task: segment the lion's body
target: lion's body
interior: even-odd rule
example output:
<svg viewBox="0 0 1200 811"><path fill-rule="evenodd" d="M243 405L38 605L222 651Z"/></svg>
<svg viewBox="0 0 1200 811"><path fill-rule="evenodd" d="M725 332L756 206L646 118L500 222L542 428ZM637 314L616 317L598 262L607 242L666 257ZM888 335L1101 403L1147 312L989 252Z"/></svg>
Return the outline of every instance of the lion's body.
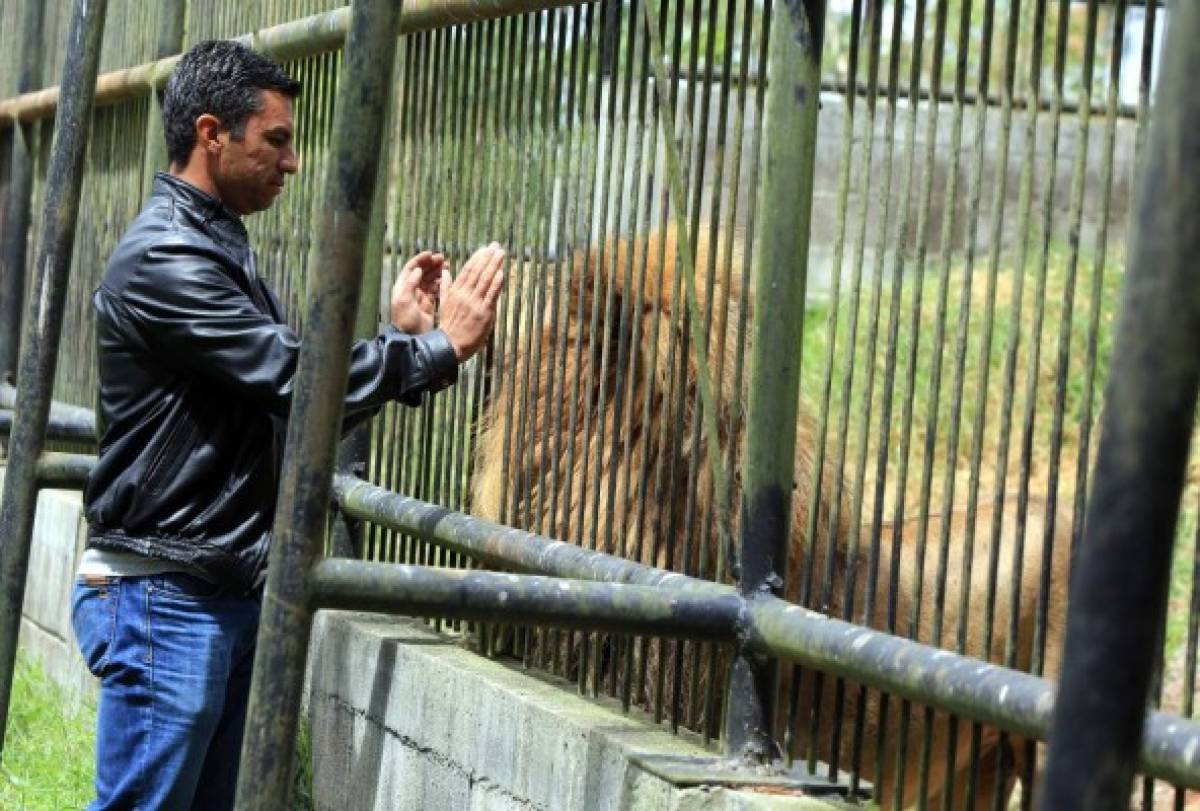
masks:
<svg viewBox="0 0 1200 811"><path fill-rule="evenodd" d="M700 415L695 362L678 363L686 332L676 301L674 231L639 253L620 241L613 256L577 261L556 316L549 313L530 341L508 340L504 362L516 365L486 406L477 447L472 506L474 513L660 566L714 577L720 534L709 457L715 446L695 432ZM900 529L898 571L893 568L894 525L881 526L877 578L870 578L867 527L859 544L852 540L849 508L832 463L823 467L812 546L805 539L814 489L817 425L803 406L798 417L789 558L784 597L800 603L806 575L812 573L809 607L887 629L889 583L896 578L896 631L907 634L915 603L920 606L915 638L955 650L965 594L964 652L1003 663L1008 645L1014 568L1021 567L1013 663L1022 670L1031 667L1045 528L1034 502L1018 556L1015 499L1005 500L997 553L993 556L992 508L977 511L970 574L964 579L966 513L951 513L943 605L936 611L942 516L928 517L924 565L917 565L920 520L907 520ZM741 322L742 289L719 273L707 284L708 245L697 248L700 311L711 298L728 306L710 331L708 364L719 403L720 448L727 455L731 436L742 447L745 432L739 419L744 410L737 380L735 337ZM860 773L880 784L883 807L891 808L896 778L899 702L890 702L881 776L876 774L879 696L872 693L867 700ZM820 696L813 695L813 674L802 675L797 731L800 752L813 742L824 759L832 753L834 680L826 678ZM1070 530L1062 520L1056 523L1048 592L1045 673L1058 672ZM903 784L903 807L918 803L924 712L918 707L911 714ZM927 798L938 797L947 783L949 722L936 714ZM978 808L990 807L999 733L983 731ZM843 768L850 762L859 690L846 689L838 759ZM648 707L660 672L661 652L651 647L646 664L649 677L635 687L634 702ZM971 737L969 725L963 725L956 744L954 791L965 788ZM731 535L739 525L740 479L732 469ZM999 775L1007 792L1019 771L1023 746L1012 746L1016 759ZM995 597L990 648L984 655L984 614L993 585ZM878 584L871 617L863 617L867 585ZM819 719L817 741L810 741L808 717L816 707ZM705 704L687 692L691 674L684 674L682 704ZM852 606L845 605L846 578L853 577ZM791 667L786 668L780 696L789 695ZM832 552L831 589L823 588ZM691 549L669 539L692 538ZM935 639L935 617L941 614L941 634ZM514 336L512 323L500 327Z"/></svg>

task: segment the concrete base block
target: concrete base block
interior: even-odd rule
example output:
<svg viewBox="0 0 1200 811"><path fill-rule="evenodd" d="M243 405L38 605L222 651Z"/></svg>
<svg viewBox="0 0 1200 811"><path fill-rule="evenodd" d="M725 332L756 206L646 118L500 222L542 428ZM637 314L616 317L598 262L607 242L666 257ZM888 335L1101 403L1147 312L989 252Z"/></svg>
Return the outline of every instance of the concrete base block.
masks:
<svg viewBox="0 0 1200 811"><path fill-rule="evenodd" d="M84 665L76 644L71 624L71 595L75 572L86 541L86 522L83 517L81 493L75 491L44 490L39 493L23 606L19 643L19 652L35 661L50 678L64 689L72 702L79 701L94 703L98 685ZM3 485L5 469L0 466L0 489Z"/></svg>
<svg viewBox="0 0 1200 811"><path fill-rule="evenodd" d="M406 809L468 811L641 811L827 811L835 806L810 798L776 796L715 786L681 788L641 768L631 759L642 754L709 757L712 753L690 738L675 736L638 713L625 714L616 703L580 698L572 687L478 656L418 621L343 612L320 612L317 618L309 664L308 710L312 723L314 795L318 808L339 811ZM46 491L40 494L21 627L20 647L75 699L94 703L98 685L83 665L70 624L70 600L74 575L86 534L78 492Z"/></svg>
<svg viewBox="0 0 1200 811"><path fill-rule="evenodd" d="M610 811L676 809L680 811L830 809L836 807L813 798L771 795L713 787L679 788L639 768L630 758L644 754L711 756L711 752L692 740L672 734L636 713L625 714L615 703L582 698L563 686L475 654L417 621L342 612L319 613L312 648L310 710L314 753L314 796L319 808L352 811L396 809L507 811L541 809L548 811Z"/></svg>

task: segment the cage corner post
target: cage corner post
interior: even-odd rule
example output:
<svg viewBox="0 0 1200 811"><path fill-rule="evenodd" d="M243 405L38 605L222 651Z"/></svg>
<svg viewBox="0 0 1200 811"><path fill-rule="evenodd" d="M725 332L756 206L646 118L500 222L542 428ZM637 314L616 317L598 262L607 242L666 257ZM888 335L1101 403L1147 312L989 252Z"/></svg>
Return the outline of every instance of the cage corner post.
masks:
<svg viewBox="0 0 1200 811"><path fill-rule="evenodd" d="M788 543L796 435L797 411L820 90L820 67L827 0L775 0L770 27L764 168L759 208L762 213L755 243L755 296L752 326L746 448L743 466L743 486L736 569L739 593L746 598L782 593ZM726 753L762 762L775 756L773 733L778 675L778 662L740 647L732 660L724 731Z"/></svg>
<svg viewBox="0 0 1200 811"><path fill-rule="evenodd" d="M304 673L314 613L308 578L324 537L347 374L370 222L399 28L400 7L390 0L355 0L344 48L344 69L339 81L330 169L325 188L325 205L316 226L319 274L310 288L310 302L286 444L243 746L236 804L240 810L288 808Z"/></svg>

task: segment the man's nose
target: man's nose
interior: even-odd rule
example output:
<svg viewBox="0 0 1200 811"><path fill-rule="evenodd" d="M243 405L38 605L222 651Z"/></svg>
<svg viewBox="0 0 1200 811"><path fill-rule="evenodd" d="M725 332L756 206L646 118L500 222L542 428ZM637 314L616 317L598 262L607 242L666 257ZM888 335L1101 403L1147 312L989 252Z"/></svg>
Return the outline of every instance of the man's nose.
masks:
<svg viewBox="0 0 1200 811"><path fill-rule="evenodd" d="M282 172L290 174L296 173L299 168L299 157L295 151L291 148L287 149L280 162L279 167Z"/></svg>

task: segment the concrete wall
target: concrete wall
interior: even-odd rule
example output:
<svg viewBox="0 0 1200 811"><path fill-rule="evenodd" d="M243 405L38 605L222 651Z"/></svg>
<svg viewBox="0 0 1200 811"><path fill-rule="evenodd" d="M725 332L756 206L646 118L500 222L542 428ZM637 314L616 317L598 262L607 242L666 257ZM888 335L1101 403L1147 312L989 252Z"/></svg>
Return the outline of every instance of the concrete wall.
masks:
<svg viewBox="0 0 1200 811"><path fill-rule="evenodd" d="M70 598L77 561L82 554L86 527L82 517L81 493L59 490L44 490L39 493L33 543L30 555L30 568L24 598L20 637L21 651L33 659L76 700L93 700L96 693L95 681L84 665L77 649L70 621ZM0 466L0 489L3 485L4 468Z"/></svg>
<svg viewBox="0 0 1200 811"><path fill-rule="evenodd" d="M1083 192L1079 237L1085 259L1090 261L1101 225L1107 225L1109 256L1123 256L1134 172L1137 121L1119 117L1114 129L1113 180L1108 211L1104 210L1103 166L1107 149L1105 115L1093 113L1085 133L1077 113L1063 113L1056 133L1052 114L1043 111L1031 121L1023 110L1014 111L1008 130L1007 161L1003 139L1004 118L1000 107L964 106L961 117L961 138L955 151L956 116L953 104L918 101L914 123L912 103L899 99L894 132L890 139L886 102L881 100L872 123L864 98L855 105L844 228L838 205L844 154L845 131L850 119L844 94L822 92L814 182L809 290L814 298L828 296L839 238L843 244L842 274L857 270L856 253L861 243L868 271L881 249L890 271L898 244L904 199L903 180L912 154L911 179L907 196L910 206L907 246L917 246L923 184L928 174L930 202L923 241L930 260L941 256L945 241L954 254L961 255L972 238L976 245L977 267L985 264L989 249L998 241L1005 255L1015 253L1023 238L1020 202L1023 172L1030 167L1032 210L1029 228L1036 245L1047 205L1052 243L1066 245L1071 221L1071 187L1077 164L1082 160ZM719 163L725 161L722 187L730 183L735 113L731 104L725 147L718 146L719 85L700 84L698 93L708 89L711 115L706 143L702 225L705 229ZM751 91L744 116L745 134L742 144L742 176L738 188L736 227L744 233L753 195L760 189L747 180L756 147L754 129L758 116ZM610 171L620 158L609 151L605 124L601 127L596 155L600 171ZM625 158L625 193L611 196L614 208L621 198L627 217L634 184L632 158ZM972 226L971 189L979 187L978 226ZM663 227L660 205L652 206L650 230ZM883 196L890 151L891 155L891 193ZM598 223L603 214L599 186L593 215ZM1005 166L1003 196L996 198L1001 166ZM863 171L868 145L873 153L869 172ZM666 165L660 137L657 167ZM943 218L951 216L947 239L943 240ZM997 230L992 224L998 203L1002 213ZM885 202L890 210L886 232L882 226ZM679 83L680 99L688 94L687 82ZM937 262L927 260L927 270L936 269Z"/></svg>
<svg viewBox="0 0 1200 811"><path fill-rule="evenodd" d="M612 703L580 698L572 685L550 681L468 652L453 638L433 632L418 621L375 615L319 612L314 631L308 678L315 802L318 808L345 811L396 809L496 811L658 809L666 811L828 811L835 806L811 798L732 790L718 786L678 787L637 762L651 755L713 757L706 749ZM78 655L70 623L70 593L85 534L79 493L44 490L40 495L21 632L21 648L78 700L94 701L96 685Z"/></svg>
<svg viewBox="0 0 1200 811"><path fill-rule="evenodd" d="M711 786L680 788L642 767L637 759L652 754L716 758L699 744L646 721L640 714L624 714L617 704L578 697L572 685L539 678L512 666L480 657L416 621L341 612L319 613L313 654L310 705L314 746L314 795L322 809L470 809L474 811L519 811L677 809L831 809L831 805L809 798L777 796Z"/></svg>

